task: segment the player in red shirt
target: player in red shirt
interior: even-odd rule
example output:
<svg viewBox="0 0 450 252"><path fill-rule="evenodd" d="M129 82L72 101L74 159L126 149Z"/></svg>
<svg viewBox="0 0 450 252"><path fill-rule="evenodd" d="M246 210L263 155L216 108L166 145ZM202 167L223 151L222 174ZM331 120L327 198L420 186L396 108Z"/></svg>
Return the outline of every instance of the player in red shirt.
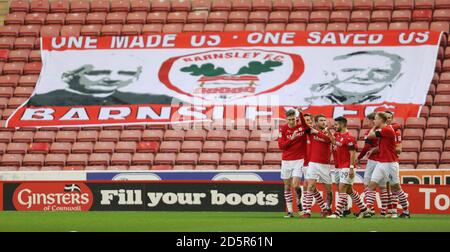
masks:
<svg viewBox="0 0 450 252"><path fill-rule="evenodd" d="M339 198L335 213L331 215L327 216L327 218L341 218L345 205L347 205L348 195L349 195L359 208L361 213L360 216L365 218L369 213L367 207L361 199L359 194L352 187L355 173L354 171L356 163L356 152L357 146L356 139L348 132L347 125L347 119L344 117L339 117L335 119L337 131L330 139L335 147L334 151L336 152L335 157L336 168L335 171L337 174L336 178L339 180L337 182L339 190Z"/></svg>
<svg viewBox="0 0 450 252"><path fill-rule="evenodd" d="M307 191L303 200L304 211L302 217L307 218L311 218L311 210L313 198L315 198L322 211L322 215L323 217L331 214L331 209L329 212L322 196L316 188L316 182L322 183L326 186L327 190L331 192L332 179L331 178L330 158L331 152L331 140L326 127L327 123L327 118L323 115L316 115L314 119L316 127L316 131L312 131L309 136L310 144L310 154L308 167L306 171L305 178L307 185Z"/></svg>
<svg viewBox="0 0 450 252"><path fill-rule="evenodd" d="M290 110L286 112L286 116L287 124L280 128L279 132L278 143L279 147L282 151L281 174L281 178L284 183L284 192L286 204L288 212L285 217L288 218L293 217L292 193L291 189L293 177L301 178L303 174L303 165L307 150L307 134L310 132L311 128L307 125L302 113L301 109L299 109L299 113L300 121L297 119L295 110Z"/></svg>
<svg viewBox="0 0 450 252"><path fill-rule="evenodd" d="M387 208L386 217L397 218L397 212L398 198L392 192L389 182L386 183L386 188L388 201ZM387 117L387 121L386 122L387 124L392 126L396 133L397 138L396 139L396 150L398 155L400 155L402 150L401 137L401 125L393 122L394 114L392 111L387 110L383 112L385 113Z"/></svg>
<svg viewBox="0 0 450 252"><path fill-rule="evenodd" d="M292 187L295 188L298 211L303 211L302 200L304 198L306 191L307 187L306 180L303 181L303 185L301 185L301 178L296 176L294 177L293 178ZM308 166L309 161L309 157L311 153L311 152L309 136L308 134L307 145L307 150L306 155L304 160L303 171L303 175L305 174ZM308 113L304 113L303 116L307 125L310 127L313 127L313 124L312 115Z"/></svg>
<svg viewBox="0 0 450 252"><path fill-rule="evenodd" d="M399 169L397 148L398 136L393 126L387 124L387 117L386 113L380 112L376 114L374 122L375 126L371 130L368 135L369 139L379 138L379 145L378 149L379 153L379 158L378 163L374 170L368 189L366 197L367 197L367 205L371 208L375 200L375 190L380 185L384 185L389 181L392 192L398 198L404 212L399 217L406 218L410 218L410 213L408 207L409 203L408 202L407 196L401 188L399 178Z"/></svg>

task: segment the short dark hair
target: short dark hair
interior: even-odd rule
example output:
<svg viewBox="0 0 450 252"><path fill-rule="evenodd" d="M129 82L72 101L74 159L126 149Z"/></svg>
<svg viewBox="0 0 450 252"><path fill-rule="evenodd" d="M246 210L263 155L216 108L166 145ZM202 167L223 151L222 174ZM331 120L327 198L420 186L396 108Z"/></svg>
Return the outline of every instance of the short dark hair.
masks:
<svg viewBox="0 0 450 252"><path fill-rule="evenodd" d="M313 117L312 114L308 113L303 114L304 117Z"/></svg>
<svg viewBox="0 0 450 252"><path fill-rule="evenodd" d="M323 114L319 114L314 117L314 121L317 123L319 119L319 118L324 117L322 118L326 118Z"/></svg>
<svg viewBox="0 0 450 252"><path fill-rule="evenodd" d="M385 114L390 114L393 118L394 114L392 111L388 110L384 111Z"/></svg>
<svg viewBox="0 0 450 252"><path fill-rule="evenodd" d="M338 117L334 119L335 122L339 122L345 125L346 127L347 123L347 119L345 117L341 116Z"/></svg>
<svg viewBox="0 0 450 252"><path fill-rule="evenodd" d="M371 113L366 116L366 118L370 120L374 120L376 113L374 112Z"/></svg>
<svg viewBox="0 0 450 252"><path fill-rule="evenodd" d="M387 121L387 117L385 112L378 112L376 115L381 118L382 118L385 123Z"/></svg>
<svg viewBox="0 0 450 252"><path fill-rule="evenodd" d="M286 117L293 116L297 115L296 114L295 110L291 109L286 112Z"/></svg>

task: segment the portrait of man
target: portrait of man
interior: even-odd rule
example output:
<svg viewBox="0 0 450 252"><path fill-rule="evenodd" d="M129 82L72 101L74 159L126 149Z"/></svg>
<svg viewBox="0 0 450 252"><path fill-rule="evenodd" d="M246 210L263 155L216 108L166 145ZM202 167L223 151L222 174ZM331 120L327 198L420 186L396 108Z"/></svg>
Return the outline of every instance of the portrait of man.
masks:
<svg viewBox="0 0 450 252"><path fill-rule="evenodd" d="M65 83L65 88L51 91L46 93L36 94L31 97L27 104L29 106L66 106L89 105L106 105L129 104L164 104L179 103L180 101L172 97L165 95L142 93L126 92L120 91L120 89L138 81L142 71L142 65L138 64L131 64L126 66L119 64L110 64L106 59L103 64L86 64L82 65L78 68L64 72L61 77L61 81Z"/></svg>
<svg viewBox="0 0 450 252"><path fill-rule="evenodd" d="M402 62L404 59L398 55L379 50L373 51L360 51L333 57L331 69L324 72L326 81L313 84L310 89L312 96L305 99L311 104L318 105L355 104L375 102L381 98L382 93L388 91L402 75Z"/></svg>

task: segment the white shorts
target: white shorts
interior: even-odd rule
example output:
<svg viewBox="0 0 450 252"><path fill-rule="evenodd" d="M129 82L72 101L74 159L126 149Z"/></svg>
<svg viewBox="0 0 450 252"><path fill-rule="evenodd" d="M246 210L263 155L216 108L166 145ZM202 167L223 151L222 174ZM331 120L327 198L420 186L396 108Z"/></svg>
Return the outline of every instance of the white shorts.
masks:
<svg viewBox="0 0 450 252"><path fill-rule="evenodd" d="M297 177L301 178L303 175L303 167L304 161L305 160L302 159L298 160L282 160L281 163L281 179L289 179L293 177Z"/></svg>
<svg viewBox="0 0 450 252"><path fill-rule="evenodd" d="M372 175L371 181L376 182L378 185L383 186L388 182L393 185L398 184L399 184L399 163L397 162L378 162L378 163L375 168Z"/></svg>
<svg viewBox="0 0 450 252"><path fill-rule="evenodd" d="M350 170L350 168L336 168L335 171L335 179L337 184L341 183L351 185L353 184L354 178L350 178L349 174Z"/></svg>
<svg viewBox="0 0 450 252"><path fill-rule="evenodd" d="M331 172L331 168L330 165L317 163L313 162L309 162L308 169L306 170L305 179L313 179L320 183L327 184L332 184Z"/></svg>
<svg viewBox="0 0 450 252"><path fill-rule="evenodd" d="M370 160L370 158L367 162L366 167L364 173L364 185L368 186L371 180L372 175L376 165L378 164L378 161Z"/></svg>

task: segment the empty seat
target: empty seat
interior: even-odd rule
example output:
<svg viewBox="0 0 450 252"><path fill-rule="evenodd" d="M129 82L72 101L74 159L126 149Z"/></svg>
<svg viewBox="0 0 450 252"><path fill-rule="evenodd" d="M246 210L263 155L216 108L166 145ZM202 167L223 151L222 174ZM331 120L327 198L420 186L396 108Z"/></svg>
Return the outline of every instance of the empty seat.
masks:
<svg viewBox="0 0 450 252"><path fill-rule="evenodd" d="M179 152L181 147L181 143L177 141L163 141L160 146L159 149L161 152L172 152L177 153Z"/></svg>
<svg viewBox="0 0 450 252"><path fill-rule="evenodd" d="M180 141L184 140L185 131L183 130L166 130L164 134L163 139L167 141Z"/></svg>
<svg viewBox="0 0 450 252"><path fill-rule="evenodd" d="M45 156L44 154L26 154L23 159L22 161L22 165L27 166L41 166L44 164Z"/></svg>
<svg viewBox="0 0 450 252"><path fill-rule="evenodd" d="M44 165L49 166L64 166L66 162L67 156L68 155L62 154L47 154L44 160Z"/></svg>
<svg viewBox="0 0 450 252"><path fill-rule="evenodd" d="M207 21L210 23L226 23L228 20L228 12L224 11L214 11L209 14Z"/></svg>
<svg viewBox="0 0 450 252"><path fill-rule="evenodd" d="M450 21L450 8L448 9L440 9L434 10L433 15L433 21Z"/></svg>
<svg viewBox="0 0 450 252"><path fill-rule="evenodd" d="M119 140L120 136L120 131L116 130L104 130L100 132L98 140L101 141L109 141L116 142Z"/></svg>
<svg viewBox="0 0 450 252"><path fill-rule="evenodd" d="M197 163L198 158L198 154L196 153L179 153L177 156L176 160L176 164L181 165L196 165Z"/></svg>
<svg viewBox="0 0 450 252"><path fill-rule="evenodd" d="M420 142L423 138L423 130L421 129L410 129L408 128L403 131L403 136L401 137L405 140L420 140Z"/></svg>
<svg viewBox="0 0 450 252"><path fill-rule="evenodd" d="M231 11L228 17L228 21L231 23L247 23L248 19L249 13L248 11L233 11L232 13Z"/></svg>
<svg viewBox="0 0 450 252"><path fill-rule="evenodd" d="M198 160L198 164L205 165L218 165L220 157L219 158L219 153L200 153Z"/></svg>
<svg viewBox="0 0 450 252"><path fill-rule="evenodd" d="M388 28L388 23L386 22L373 22L375 23L370 23L368 27L368 31L372 31L387 30Z"/></svg>
<svg viewBox="0 0 450 252"><path fill-rule="evenodd" d="M412 22L410 25L409 30L428 30L429 28L429 26L428 22L424 21L419 21L417 22Z"/></svg>
<svg viewBox="0 0 450 252"><path fill-rule="evenodd" d="M111 13L108 13L106 17L105 23L108 24L125 24L128 14L127 12L115 12Z"/></svg>
<svg viewBox="0 0 450 252"><path fill-rule="evenodd" d="M130 7L131 11L149 11L150 9L150 1L146 0L130 0Z"/></svg>
<svg viewBox="0 0 450 252"><path fill-rule="evenodd" d="M135 153L132 158L132 160L131 164L134 165L149 165L153 164L154 156L154 154L152 153Z"/></svg>
<svg viewBox="0 0 450 252"><path fill-rule="evenodd" d="M187 13L185 12L170 12L167 17L167 22L170 23L182 23L182 24L186 23L187 17Z"/></svg>
<svg viewBox="0 0 450 252"><path fill-rule="evenodd" d="M61 27L60 35L63 36L67 37L72 36L79 36L81 31L81 25L75 24L77 25L65 25Z"/></svg>
<svg viewBox="0 0 450 252"><path fill-rule="evenodd" d="M417 128L424 129L426 124L426 119L422 117L416 118L412 117L408 117L405 123L405 127L408 128Z"/></svg>
<svg viewBox="0 0 450 252"><path fill-rule="evenodd" d="M440 140L424 140L422 144L422 151L427 152L438 152L440 153L443 149L443 142Z"/></svg>
<svg viewBox="0 0 450 252"><path fill-rule="evenodd" d="M11 0L9 4L9 11L12 12L29 12L30 6L30 4L28 0Z"/></svg>
<svg viewBox="0 0 450 252"><path fill-rule="evenodd" d="M370 20L372 21L370 22L390 22L391 20L391 11L387 10L377 10L372 12Z"/></svg>
<svg viewBox="0 0 450 252"><path fill-rule="evenodd" d="M182 32L183 26L183 24L177 23L175 24L167 24L163 25L162 30L163 33L177 33Z"/></svg>
<svg viewBox="0 0 450 252"><path fill-rule="evenodd" d="M153 141L142 141L144 142L139 142L137 146L137 152L141 152L145 153L148 152L152 152L154 153L158 151L159 149L159 142Z"/></svg>
<svg viewBox="0 0 450 252"><path fill-rule="evenodd" d="M13 133L12 140L14 142L23 142L28 143L32 142L34 134L34 132L28 131L17 131Z"/></svg>
<svg viewBox="0 0 450 252"><path fill-rule="evenodd" d="M110 161L110 154L106 153L93 153L89 156L88 163L90 165L109 165Z"/></svg>
<svg viewBox="0 0 450 252"><path fill-rule="evenodd" d="M267 142L263 141L249 141L247 144L246 148L246 152L264 152L264 154L267 150Z"/></svg>
<svg viewBox="0 0 450 252"><path fill-rule="evenodd" d="M9 154L23 154L27 153L29 144L25 143L9 143L6 148L5 152Z"/></svg>
<svg viewBox="0 0 450 252"><path fill-rule="evenodd" d="M422 164L438 164L439 162L440 156L438 152L421 152L419 155L419 157L418 162Z"/></svg>
<svg viewBox="0 0 450 252"><path fill-rule="evenodd" d="M442 152L441 155L440 159L440 163L450 164L450 151L445 151L447 152ZM441 166L440 167L441 169Z"/></svg>
<svg viewBox="0 0 450 252"><path fill-rule="evenodd" d="M337 10L352 10L353 8L353 1L351 0L335 0L334 3L334 9Z"/></svg>
<svg viewBox="0 0 450 252"><path fill-rule="evenodd" d="M36 13L28 13L25 17L25 24L34 24L43 25L45 22L47 14L45 13L38 13L34 12Z"/></svg>
<svg viewBox="0 0 450 252"><path fill-rule="evenodd" d="M49 151L50 153L61 154L68 154L70 153L72 148L72 144L68 142L55 142L51 144Z"/></svg>
<svg viewBox="0 0 450 252"><path fill-rule="evenodd" d="M403 140L402 143L402 151L409 152L420 152L421 146L421 142L418 140Z"/></svg>
<svg viewBox="0 0 450 252"><path fill-rule="evenodd" d="M433 105L430 111L430 116L433 117L446 117L450 116L450 107L448 106L439 106L435 105L434 107Z"/></svg>
<svg viewBox="0 0 450 252"><path fill-rule="evenodd" d="M69 12L70 8L69 0L54 0L50 2L50 12L55 13L65 13Z"/></svg>
<svg viewBox="0 0 450 252"><path fill-rule="evenodd" d="M280 148L279 150L278 142L276 141L270 141L268 145L268 152L281 152Z"/></svg>
<svg viewBox="0 0 450 252"><path fill-rule="evenodd" d="M347 30L348 32L353 31L366 31L368 27L368 24L367 23L363 23L357 22L359 23L349 23L347 27Z"/></svg>
<svg viewBox="0 0 450 252"><path fill-rule="evenodd" d="M330 12L328 11L314 11L310 13L310 17L309 18L310 22L323 22L325 23L329 21Z"/></svg>
<svg viewBox="0 0 450 252"><path fill-rule="evenodd" d="M441 141L445 140L445 130L440 128L427 128L425 131L424 135L424 139L427 140L441 140Z"/></svg>
<svg viewBox="0 0 450 252"><path fill-rule="evenodd" d="M263 163L264 154L262 153L244 153L244 155L242 157L242 164L245 165L262 165Z"/></svg>
<svg viewBox="0 0 450 252"><path fill-rule="evenodd" d="M157 165L174 165L175 163L176 154L174 153L157 153L154 159L154 164Z"/></svg>
<svg viewBox="0 0 450 252"><path fill-rule="evenodd" d="M231 0L232 2L232 10L237 10L237 11L241 10L246 11L250 11L252 7L252 1L250 0Z"/></svg>
<svg viewBox="0 0 450 252"><path fill-rule="evenodd" d="M52 131L39 131L35 133L34 138L34 142L53 142L55 138L56 133Z"/></svg>
<svg viewBox="0 0 450 252"><path fill-rule="evenodd" d="M181 146L181 151L184 152L193 152L197 153L201 152L202 148L202 142L200 141L183 141L182 145Z"/></svg>
<svg viewBox="0 0 450 252"><path fill-rule="evenodd" d="M270 23L266 25L265 30L268 31L282 31L286 30L286 24L282 23Z"/></svg>
<svg viewBox="0 0 450 252"><path fill-rule="evenodd" d="M269 165L280 165L281 163L281 153L266 153L264 157L264 164Z"/></svg>
<svg viewBox="0 0 450 252"><path fill-rule="evenodd" d="M101 25L97 24L90 24L88 25L83 25L80 32L80 35L85 36L100 36L101 32Z"/></svg>
<svg viewBox="0 0 450 252"><path fill-rule="evenodd" d="M203 152L213 152L218 153L223 152L224 148L224 142L220 141L205 141L203 147Z"/></svg>
<svg viewBox="0 0 450 252"><path fill-rule="evenodd" d="M149 34L160 33L162 32L162 24L147 24L143 26L141 31L143 35Z"/></svg>
<svg viewBox="0 0 450 252"><path fill-rule="evenodd" d="M236 152L243 153L245 150L245 142L243 141L227 141L225 142L225 146L224 148L225 152Z"/></svg>
<svg viewBox="0 0 450 252"><path fill-rule="evenodd" d="M109 0L98 0L94 1L91 1L90 10L93 12L109 12L110 10L110 4Z"/></svg>
<svg viewBox="0 0 450 252"><path fill-rule="evenodd" d="M132 158L132 154L128 153L114 153L111 157L111 165L130 165L131 163Z"/></svg>
<svg viewBox="0 0 450 252"><path fill-rule="evenodd" d="M249 140L250 134L251 133L247 130L231 130L229 131L228 140L240 140L245 141Z"/></svg>
<svg viewBox="0 0 450 252"><path fill-rule="evenodd" d="M0 164L3 166L20 166L22 163L23 155L19 154L4 154L1 158Z"/></svg>
<svg viewBox="0 0 450 252"><path fill-rule="evenodd" d="M399 163L402 164L411 164L416 165L417 163L418 158L418 154L415 152L402 152L399 156Z"/></svg>
<svg viewBox="0 0 450 252"><path fill-rule="evenodd" d="M212 140L225 141L227 138L228 132L225 130L210 130L207 134L207 140Z"/></svg>
<svg viewBox="0 0 450 252"><path fill-rule="evenodd" d="M67 25L76 24L81 24L79 25L85 24L87 15L86 13L70 13L66 15L65 21Z"/></svg>
<svg viewBox="0 0 450 252"><path fill-rule="evenodd" d="M222 153L221 157L220 158L220 164L223 165L239 165L241 162L242 154L240 153Z"/></svg>
<svg viewBox="0 0 450 252"><path fill-rule="evenodd" d="M86 142L93 142L97 141L98 137L98 131L90 130L88 131L79 131L77 137L77 141Z"/></svg>
<svg viewBox="0 0 450 252"><path fill-rule="evenodd" d="M412 16L412 20L415 21L427 21L427 22L431 21L433 12L429 9L417 9L413 11Z"/></svg>
<svg viewBox="0 0 450 252"><path fill-rule="evenodd" d="M94 152L99 153L113 153L114 147L115 149L115 143L113 142L96 142L94 145Z"/></svg>
<svg viewBox="0 0 450 252"><path fill-rule="evenodd" d="M392 12L392 16L391 19L393 22L407 22L411 21L412 13L412 11L410 10L396 10Z"/></svg>
<svg viewBox="0 0 450 252"><path fill-rule="evenodd" d="M30 3L30 12L49 12L50 8L50 4L48 0L31 0Z"/></svg>
<svg viewBox="0 0 450 252"><path fill-rule="evenodd" d="M82 0L72 0L70 6L70 12L89 12L90 10L90 1Z"/></svg>
<svg viewBox="0 0 450 252"><path fill-rule="evenodd" d="M447 129L449 124L448 118L446 117L430 117L427 122L427 128L442 128Z"/></svg>
<svg viewBox="0 0 450 252"><path fill-rule="evenodd" d="M269 19L269 12L265 11L254 11L249 14L249 19L247 20L251 23L267 23Z"/></svg>
<svg viewBox="0 0 450 252"><path fill-rule="evenodd" d="M407 22L391 22L389 26L389 30L407 30L409 25L408 24Z"/></svg>
<svg viewBox="0 0 450 252"><path fill-rule="evenodd" d="M124 36L140 35L142 31L142 24L126 24L122 26L122 29L121 34Z"/></svg>
<svg viewBox="0 0 450 252"><path fill-rule="evenodd" d="M274 12L270 12L269 19L267 20L271 23L287 23L289 19L289 12L285 11L272 11Z"/></svg>
<svg viewBox="0 0 450 252"><path fill-rule="evenodd" d="M208 16L208 12L204 11L193 11L195 12L190 12L187 17L187 23L206 23L207 21Z"/></svg>

